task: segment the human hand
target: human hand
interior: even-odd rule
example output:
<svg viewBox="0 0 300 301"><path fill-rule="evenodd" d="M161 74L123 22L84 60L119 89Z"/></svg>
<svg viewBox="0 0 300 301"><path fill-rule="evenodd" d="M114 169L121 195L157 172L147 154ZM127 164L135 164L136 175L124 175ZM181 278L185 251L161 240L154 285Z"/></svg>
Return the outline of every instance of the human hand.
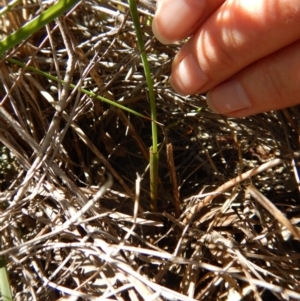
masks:
<svg viewBox="0 0 300 301"><path fill-rule="evenodd" d="M157 0L157 9L152 25L153 31L158 40L166 44L192 36L174 58L170 82L174 89L181 94L186 95L207 92L207 103L212 110L218 113L234 117L240 117L252 115L257 113L285 108L300 103L300 1L292 0Z"/></svg>

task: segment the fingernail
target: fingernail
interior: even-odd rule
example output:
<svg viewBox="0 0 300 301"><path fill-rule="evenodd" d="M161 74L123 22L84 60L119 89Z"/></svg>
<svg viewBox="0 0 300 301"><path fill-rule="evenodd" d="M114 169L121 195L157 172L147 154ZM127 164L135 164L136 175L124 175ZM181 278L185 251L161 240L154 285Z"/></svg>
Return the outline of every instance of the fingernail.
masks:
<svg viewBox="0 0 300 301"><path fill-rule="evenodd" d="M183 95L194 94L209 80L204 73L200 68L198 63L191 53L185 57L181 61L177 63L175 58L176 64L173 64L172 73L170 80L170 83L174 90Z"/></svg>
<svg viewBox="0 0 300 301"><path fill-rule="evenodd" d="M211 109L213 111L220 114L227 114L246 109L251 107L251 103L245 91L242 86L237 80L231 80L221 84L215 88L211 89L207 94L206 100L208 105Z"/></svg>
<svg viewBox="0 0 300 301"><path fill-rule="evenodd" d="M180 37L183 36L186 31L199 20L202 15L205 8L205 1L197 0L166 0L164 1L159 1L157 4L157 9L152 24L152 30L154 34L159 41L164 44L169 44L175 41Z"/></svg>

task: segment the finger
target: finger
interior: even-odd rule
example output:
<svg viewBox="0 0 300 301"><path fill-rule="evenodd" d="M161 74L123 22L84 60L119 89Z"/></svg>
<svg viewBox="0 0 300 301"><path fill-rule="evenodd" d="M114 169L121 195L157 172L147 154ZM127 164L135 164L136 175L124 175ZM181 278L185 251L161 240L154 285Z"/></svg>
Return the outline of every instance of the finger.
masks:
<svg viewBox="0 0 300 301"><path fill-rule="evenodd" d="M160 42L164 44L169 44L175 41L180 40L189 36L197 29L225 0L159 0L157 3L157 9L152 24L153 33Z"/></svg>
<svg viewBox="0 0 300 301"><path fill-rule="evenodd" d="M228 0L208 19L187 43L183 47L175 57L172 68L171 83L175 90L182 94L191 94L205 92L230 77L250 64L296 41L300 38L300 6L298 0L275 0L271 1L253 0Z"/></svg>
<svg viewBox="0 0 300 301"><path fill-rule="evenodd" d="M249 66L229 80L217 86L209 91L207 95L207 102L211 109L218 113L233 117L243 117L263 112L285 108L298 104L300 99L300 41L299 41L267 57L260 60Z"/></svg>

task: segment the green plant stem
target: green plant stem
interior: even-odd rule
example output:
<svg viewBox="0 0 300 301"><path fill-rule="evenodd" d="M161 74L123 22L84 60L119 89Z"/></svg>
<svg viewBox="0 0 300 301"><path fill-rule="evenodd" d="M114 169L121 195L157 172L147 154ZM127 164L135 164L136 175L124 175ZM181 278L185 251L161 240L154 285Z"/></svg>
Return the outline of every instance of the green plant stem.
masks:
<svg viewBox="0 0 300 301"><path fill-rule="evenodd" d="M50 7L45 11L35 18L27 23L22 27L1 41L0 42L0 56L4 54L8 50L25 40L44 26L52 21L61 15L66 11L70 9L81 0L60 0L54 5Z"/></svg>
<svg viewBox="0 0 300 301"><path fill-rule="evenodd" d="M148 62L141 30L140 26L139 17L137 9L135 0L128 0L131 13L134 25L136 32L139 49L141 53L141 57L144 69L144 71L148 88L150 107L151 111L152 127L152 148L150 148L150 187L151 209L156 212L157 196L158 174L158 163L159 159L158 146L158 140L156 118L156 109L155 96L153 87L153 83Z"/></svg>
<svg viewBox="0 0 300 301"><path fill-rule="evenodd" d="M150 206L150 210L153 212L157 211L157 205L158 187L158 176L159 158L159 154L158 152L154 153L152 150L152 146L150 149L150 199L151 201Z"/></svg>

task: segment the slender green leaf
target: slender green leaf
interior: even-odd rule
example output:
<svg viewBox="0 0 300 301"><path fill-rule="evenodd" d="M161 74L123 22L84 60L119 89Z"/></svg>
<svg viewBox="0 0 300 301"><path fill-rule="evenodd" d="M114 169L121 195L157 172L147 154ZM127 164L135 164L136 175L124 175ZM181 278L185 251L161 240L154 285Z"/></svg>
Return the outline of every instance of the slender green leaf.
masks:
<svg viewBox="0 0 300 301"><path fill-rule="evenodd" d="M133 110L122 105L116 102L103 97L81 87L80 91L85 94L91 97L93 97L97 99L119 108L123 110L133 114L139 117L149 120L151 120L150 118ZM24 68L26 67L28 71L31 71L44 77L54 81L59 82L63 84L65 83L63 80L59 80L58 78L47 73L30 66L26 66L24 63L9 57L8 61L19 66ZM76 87L74 84L70 84L70 87L74 89Z"/></svg>
<svg viewBox="0 0 300 301"><path fill-rule="evenodd" d="M52 6L35 18L27 23L22 27L1 41L0 42L0 56L4 54L4 53L18 44L25 40L44 26L52 21L71 8L81 0L59 0L56 4Z"/></svg>

